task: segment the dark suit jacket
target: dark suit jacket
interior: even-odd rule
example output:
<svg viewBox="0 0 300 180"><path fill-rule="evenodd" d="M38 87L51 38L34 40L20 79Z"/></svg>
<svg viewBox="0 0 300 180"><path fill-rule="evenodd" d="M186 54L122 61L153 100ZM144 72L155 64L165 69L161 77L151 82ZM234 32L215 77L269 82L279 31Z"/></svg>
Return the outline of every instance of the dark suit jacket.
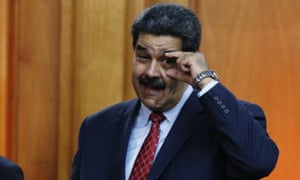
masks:
<svg viewBox="0 0 300 180"><path fill-rule="evenodd" d="M216 180L239 179L244 180L248 179L255 180L267 175L274 169L278 155L278 150L275 144L269 137L265 130L266 126L265 117L261 108L255 105L237 100L227 89L220 84L218 84L199 99L195 91L185 104L155 160L148 178L150 180ZM130 134L140 106L140 101L136 99L112 106L87 118L83 123L80 130L78 151L74 159L72 173L72 180L125 180L125 160L127 147Z"/></svg>
<svg viewBox="0 0 300 180"><path fill-rule="evenodd" d="M7 159L1 156L0 157L0 180L22 180L24 179L22 170L21 169L19 166Z"/></svg>

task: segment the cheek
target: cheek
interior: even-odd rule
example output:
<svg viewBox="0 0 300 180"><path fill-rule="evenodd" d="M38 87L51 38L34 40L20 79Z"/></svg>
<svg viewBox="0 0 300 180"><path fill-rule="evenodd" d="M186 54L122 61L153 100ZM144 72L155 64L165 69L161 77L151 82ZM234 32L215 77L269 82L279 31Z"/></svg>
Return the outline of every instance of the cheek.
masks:
<svg viewBox="0 0 300 180"><path fill-rule="evenodd" d="M132 68L132 73L133 77L137 77L144 73L145 69L145 65L144 67L142 64L135 62L134 61Z"/></svg>
<svg viewBox="0 0 300 180"><path fill-rule="evenodd" d="M178 87L179 81L166 75L165 73L163 76L164 81L167 83L168 87L173 88L171 89L176 88L177 85Z"/></svg>
<svg viewBox="0 0 300 180"><path fill-rule="evenodd" d="M145 69L145 67L138 63L134 63L132 67L132 77L131 77L133 85L136 91L137 91L137 89L139 86L139 80L138 80L140 76L144 73Z"/></svg>
<svg viewBox="0 0 300 180"><path fill-rule="evenodd" d="M180 94L183 90L185 86L183 82L176 80L172 79L168 79L167 83L168 85L170 94L174 95L175 94L179 93Z"/></svg>

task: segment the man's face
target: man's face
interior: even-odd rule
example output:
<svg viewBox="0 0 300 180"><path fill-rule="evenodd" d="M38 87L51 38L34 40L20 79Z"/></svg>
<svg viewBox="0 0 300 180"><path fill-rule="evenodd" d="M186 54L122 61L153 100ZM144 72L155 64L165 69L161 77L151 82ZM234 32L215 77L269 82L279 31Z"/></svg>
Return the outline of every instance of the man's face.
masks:
<svg viewBox="0 0 300 180"><path fill-rule="evenodd" d="M135 49L135 57L133 65L132 80L135 91L137 95L145 105L149 108L154 111L166 111L170 109L176 105L180 99L187 85L183 82L174 79L166 75L166 70L173 68L177 68L176 60L165 57L164 55L166 52L177 51L181 51L182 44L182 40L178 37L170 36L162 35L164 36L157 36L152 34L144 33L140 33Z"/></svg>

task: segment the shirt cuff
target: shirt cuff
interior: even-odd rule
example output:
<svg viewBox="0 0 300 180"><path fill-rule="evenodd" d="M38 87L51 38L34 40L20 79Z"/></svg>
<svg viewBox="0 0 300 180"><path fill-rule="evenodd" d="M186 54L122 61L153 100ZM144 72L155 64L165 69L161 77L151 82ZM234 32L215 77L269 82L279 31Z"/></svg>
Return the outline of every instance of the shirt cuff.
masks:
<svg viewBox="0 0 300 180"><path fill-rule="evenodd" d="M197 95L199 98L209 91L211 89L217 84L220 83L218 81L214 80L208 83L208 84L204 86L205 87L201 89L197 94Z"/></svg>

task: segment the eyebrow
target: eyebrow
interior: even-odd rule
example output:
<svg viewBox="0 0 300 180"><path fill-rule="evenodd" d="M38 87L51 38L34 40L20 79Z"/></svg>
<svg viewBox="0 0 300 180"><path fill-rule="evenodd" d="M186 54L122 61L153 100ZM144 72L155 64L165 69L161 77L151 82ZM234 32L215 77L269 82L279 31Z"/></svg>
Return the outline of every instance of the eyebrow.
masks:
<svg viewBox="0 0 300 180"><path fill-rule="evenodd" d="M142 45L137 45L136 48L136 50L141 51L148 51L148 48L141 46Z"/></svg>
<svg viewBox="0 0 300 180"><path fill-rule="evenodd" d="M136 47L136 51L149 51L149 49L148 48L141 45L137 45ZM174 52L178 50L164 50L162 51L163 57L165 53Z"/></svg>

